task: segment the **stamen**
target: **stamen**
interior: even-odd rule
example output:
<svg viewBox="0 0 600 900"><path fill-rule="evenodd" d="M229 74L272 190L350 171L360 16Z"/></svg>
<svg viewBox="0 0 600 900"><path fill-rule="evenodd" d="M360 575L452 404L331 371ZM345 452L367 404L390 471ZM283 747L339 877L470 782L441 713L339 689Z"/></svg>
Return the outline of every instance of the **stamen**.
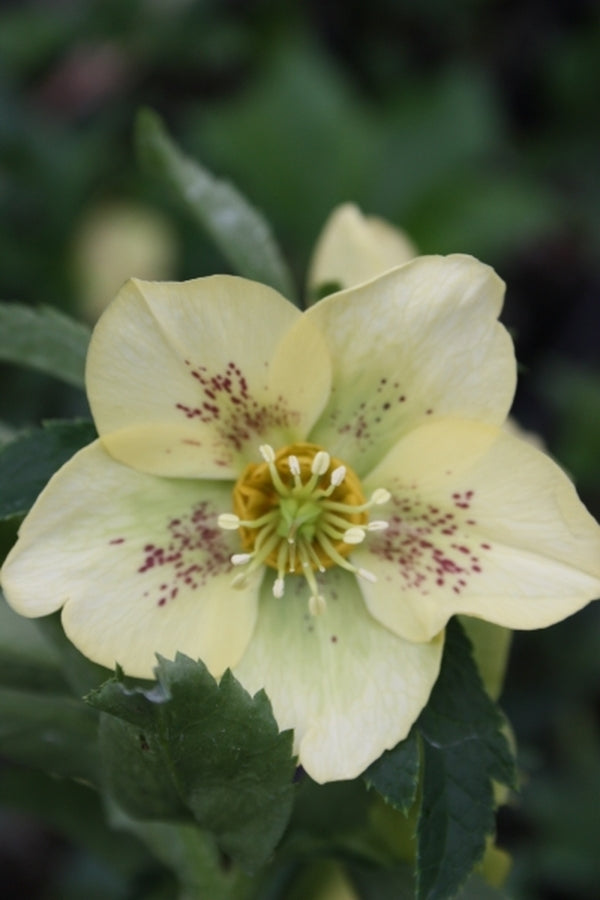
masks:
<svg viewBox="0 0 600 900"><path fill-rule="evenodd" d="M373 520L365 526L366 530L370 532L374 532L386 530L389 526L389 522L382 520Z"/></svg>
<svg viewBox="0 0 600 900"><path fill-rule="evenodd" d="M330 465L331 459L329 453L321 450L316 453L311 464L311 474L320 476L326 473Z"/></svg>
<svg viewBox="0 0 600 900"><path fill-rule="evenodd" d="M333 487L338 487L344 480L346 476L346 467L343 465L341 465L332 471L331 476L330 482Z"/></svg>
<svg viewBox="0 0 600 900"><path fill-rule="evenodd" d="M326 604L325 599L322 595L318 594L314 594L309 597L309 611L312 616L319 616L324 612L326 608Z"/></svg>
<svg viewBox="0 0 600 900"><path fill-rule="evenodd" d="M312 561L313 567L317 569L322 573L326 571L319 558L311 543L305 541L304 546Z"/></svg>
<svg viewBox="0 0 600 900"><path fill-rule="evenodd" d="M374 573L362 568L360 568L355 571L360 577L372 583L377 583L377 577Z"/></svg>
<svg viewBox="0 0 600 900"><path fill-rule="evenodd" d="M259 445L259 451L265 462L270 463L274 463L276 458L275 450L271 446L267 444Z"/></svg>
<svg viewBox="0 0 600 900"><path fill-rule="evenodd" d="M369 511L391 499L390 491L379 487L366 499L357 474L325 450L311 444L295 443L276 451L270 444L262 444L259 449L263 462L248 465L234 488L233 512L219 515L218 524L223 530L240 531L241 551L230 556L232 565L246 567L232 579L234 587L245 587L251 575L265 565L277 571L272 582L272 595L278 599L284 597L287 578L301 574L306 581L309 595L308 605L311 615L321 615L327 606L318 581L318 575L334 565L372 583L377 577L367 569L357 568L351 561L352 548L362 543L369 533L383 531L389 524L379 518L369 522Z"/></svg>
<svg viewBox="0 0 600 900"><path fill-rule="evenodd" d="M349 528L344 532L342 540L347 544L353 544L351 545L360 544L365 539L366 533L364 529L358 526L354 526Z"/></svg>
<svg viewBox="0 0 600 900"><path fill-rule="evenodd" d="M371 504L380 505L387 503L391 498L391 493L387 489L383 488L377 488L372 494L370 500Z"/></svg>
<svg viewBox="0 0 600 900"><path fill-rule="evenodd" d="M357 571L356 567L350 563L347 559L342 556L323 532L324 531L319 531L316 536L316 540L321 546L329 558L341 567L354 573Z"/></svg>
<svg viewBox="0 0 600 900"><path fill-rule="evenodd" d="M238 530L240 526L241 522L240 518L236 515L231 513L223 513L218 516L218 526L224 530Z"/></svg>
<svg viewBox="0 0 600 900"><path fill-rule="evenodd" d="M230 559L231 563L235 566L245 565L253 558L253 554L247 553L240 553L238 554L233 554Z"/></svg>

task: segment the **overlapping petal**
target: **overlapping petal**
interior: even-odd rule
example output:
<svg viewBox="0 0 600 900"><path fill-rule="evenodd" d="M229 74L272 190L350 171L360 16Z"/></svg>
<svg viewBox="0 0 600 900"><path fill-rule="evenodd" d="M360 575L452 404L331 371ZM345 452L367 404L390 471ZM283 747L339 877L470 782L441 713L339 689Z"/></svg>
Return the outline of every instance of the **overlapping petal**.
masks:
<svg viewBox="0 0 600 900"><path fill-rule="evenodd" d="M216 676L239 660L252 634L257 610L258 578L251 578L243 594L232 587L231 555L236 549L235 538L217 527L216 516L230 505L230 486L226 483L157 478L134 470L115 461L96 442L79 453L56 474L37 501L21 528L19 539L2 570L3 586L13 608L25 616L45 615L63 607L63 622L67 635L86 656L112 669L117 662L131 675L151 678L157 652L171 658L178 651L202 660Z"/></svg>
<svg viewBox="0 0 600 900"><path fill-rule="evenodd" d="M528 629L543 627L558 622L600 595L600 527L586 511L569 479L554 462L534 447L493 426L461 420L442 420L421 426L402 439L365 482L365 489L385 485L392 493L388 530L373 536L368 545L359 547L352 556L357 565L368 566L378 577L377 584L361 583L368 607L379 621L409 640L427 640L440 630L452 614L465 613L509 628Z"/></svg>
<svg viewBox="0 0 600 900"><path fill-rule="evenodd" d="M330 362L322 339L310 328L291 354L287 369L270 369L279 342L301 314L287 301L267 286L234 277L220 275L176 284L129 281L96 326L90 347L86 375L88 394L94 418L107 450L117 459L147 473L177 477L234 478L262 441L279 445L303 436L318 416L326 400L330 381ZM302 350L311 353L311 379L301 379L294 368Z"/></svg>
<svg viewBox="0 0 600 900"><path fill-rule="evenodd" d="M364 216L354 204L347 203L336 208L328 218L318 239L309 268L308 281L309 293L317 298L323 289L330 291L349 288L372 279L395 267L403 264L416 256L416 249L407 236L384 220L374 216Z"/></svg>
<svg viewBox="0 0 600 900"><path fill-rule="evenodd" d="M299 341L304 328L314 326L324 335L333 364L332 393L328 404L309 438L345 460L363 477L405 433L434 416L452 415L500 424L508 412L514 392L516 373L513 347L509 335L497 321L503 294L503 283L492 269L467 256L457 255L446 257L421 257L360 287L330 296L311 308L291 329Z"/></svg>
<svg viewBox="0 0 600 900"><path fill-rule="evenodd" d="M329 571L322 584L327 606L321 616L313 617L308 612L308 593L304 579L292 579L283 599L274 598L270 589L272 579L267 579L262 592L256 629L244 657L233 673L251 693L263 687L270 699L280 729L295 728L295 748L300 762L313 779L319 782L356 777L374 760L405 737L426 702L438 674L443 644L442 634L427 644L405 642L375 621L367 612L354 577L337 568Z"/></svg>

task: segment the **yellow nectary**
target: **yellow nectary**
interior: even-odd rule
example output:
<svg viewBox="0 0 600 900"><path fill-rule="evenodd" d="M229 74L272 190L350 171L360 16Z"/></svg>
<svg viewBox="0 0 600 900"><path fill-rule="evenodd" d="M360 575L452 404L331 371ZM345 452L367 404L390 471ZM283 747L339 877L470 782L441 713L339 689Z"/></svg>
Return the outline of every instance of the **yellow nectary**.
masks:
<svg viewBox="0 0 600 900"><path fill-rule="evenodd" d="M353 546L362 542L367 532L386 528L388 523L381 521L368 522L368 509L389 501L390 495L386 489L375 490L370 499L366 500L357 475L319 446L308 443L294 443L276 451L269 445L261 445L260 450L264 463L248 465L234 486L233 497L234 513L219 515L218 524L226 530L239 530L244 552L235 554L230 558L234 565L245 566L244 571L234 579L234 586L243 587L250 573L265 563L278 572L273 587L273 595L283 597L286 576L302 574L310 586L309 609L315 615L325 609L325 601L314 572L338 566L371 581L375 578L368 570L354 566L347 558Z"/></svg>
<svg viewBox="0 0 600 900"><path fill-rule="evenodd" d="M295 443L278 449L272 462L251 463L247 465L233 490L233 510L242 522L255 522L266 518L272 522L271 529L281 538L263 561L276 570L280 568L280 540L292 543L295 535L300 531L310 538L315 556L309 559L312 569L329 568L337 563L318 540L319 526L330 524L330 532L336 530L341 533L352 526L360 526L367 523L366 499L357 475L339 460L331 457L318 445L307 443ZM243 549L251 554L255 551L257 540L263 532L258 528L240 525L240 533ZM350 553L352 545L328 533L328 537L337 553L344 557ZM288 566L288 573L302 574L302 562L297 556L293 561L293 569ZM314 461L320 453L324 472L313 473ZM344 479L338 485L332 473L344 471ZM275 484L271 473L274 466L282 485ZM330 463L324 468L327 459Z"/></svg>

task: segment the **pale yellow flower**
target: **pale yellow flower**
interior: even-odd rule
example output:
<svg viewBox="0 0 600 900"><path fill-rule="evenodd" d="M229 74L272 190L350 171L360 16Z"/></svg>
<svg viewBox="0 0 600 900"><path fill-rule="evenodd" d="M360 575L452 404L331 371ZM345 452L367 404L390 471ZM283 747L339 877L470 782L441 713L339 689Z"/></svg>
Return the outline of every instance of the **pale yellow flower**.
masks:
<svg viewBox="0 0 600 900"><path fill-rule="evenodd" d="M502 430L515 387L516 370L511 340L497 320L504 285L491 269L466 255L420 257L318 303L302 314L269 287L226 275L178 283L128 282L100 320L91 342L87 367L88 396L101 439L75 456L50 482L26 520L1 575L7 599L22 615L41 616L60 609L67 636L90 658L111 668L117 662L131 675L151 676L156 651L171 658L177 650L203 660L217 678L228 666L251 693L265 688L280 729L293 728L299 761L316 781L353 778L406 735L426 702L438 674L447 618L459 612L512 628L538 628L561 620L600 594L600 529L583 507L565 474L541 452Z"/></svg>
<svg viewBox="0 0 600 900"><path fill-rule="evenodd" d="M417 255L416 248L407 235L384 220L374 216L364 216L354 204L346 203L334 209L325 224L314 249L308 272L308 283L309 295L318 296L322 290L334 287L338 290L356 286L408 261Z"/></svg>

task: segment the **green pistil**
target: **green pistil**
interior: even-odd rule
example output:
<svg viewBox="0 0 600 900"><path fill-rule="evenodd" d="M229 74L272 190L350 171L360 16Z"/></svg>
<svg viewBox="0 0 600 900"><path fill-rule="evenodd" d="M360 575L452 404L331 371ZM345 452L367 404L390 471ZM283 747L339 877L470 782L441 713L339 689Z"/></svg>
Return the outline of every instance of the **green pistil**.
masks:
<svg viewBox="0 0 600 900"><path fill-rule="evenodd" d="M273 595L283 597L286 575L295 573L299 566L310 588L309 608L311 613L317 615L325 609L325 600L320 594L315 571L326 571L317 549L332 563L368 580L374 580L375 576L365 570L356 568L337 548L334 543L357 544L363 540L367 531L383 529L387 523L378 521L363 525L356 525L355 515L389 500L389 493L382 489L375 491L368 502L354 505L329 499L334 491L343 484L347 473L346 466L340 465L331 472L329 485L324 488L318 484L331 467L331 457L325 450L318 450L311 462L311 473L306 482L302 481L301 468L297 457L291 453L286 459L293 483L285 484L277 467L275 450L267 444L259 448L268 468L270 479L279 499L276 505L258 518L245 520L233 514L224 514L219 517L219 526L230 531L245 528L258 531L250 553L233 554L232 563L246 567L234 580L234 585L243 586L250 575L270 559L269 565L273 566L272 554L276 553L277 577L273 586Z"/></svg>

